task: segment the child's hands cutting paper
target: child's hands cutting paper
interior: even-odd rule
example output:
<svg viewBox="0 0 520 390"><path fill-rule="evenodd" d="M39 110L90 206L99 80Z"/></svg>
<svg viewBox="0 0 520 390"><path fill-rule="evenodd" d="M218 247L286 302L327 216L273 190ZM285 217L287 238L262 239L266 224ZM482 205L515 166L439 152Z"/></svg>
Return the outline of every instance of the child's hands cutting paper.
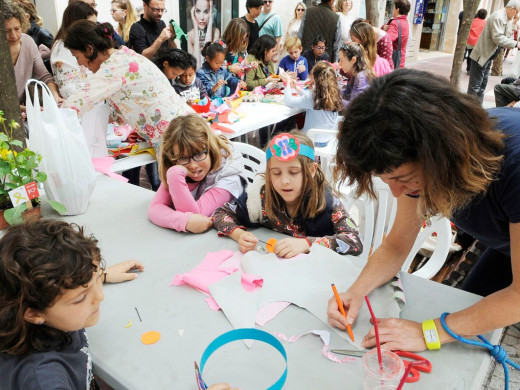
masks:
<svg viewBox="0 0 520 390"><path fill-rule="evenodd" d="M275 253L278 257L287 258L291 258L301 253L309 253L310 246L307 240L302 238L298 238L290 237L292 238L287 238L277 241L274 249Z"/></svg>

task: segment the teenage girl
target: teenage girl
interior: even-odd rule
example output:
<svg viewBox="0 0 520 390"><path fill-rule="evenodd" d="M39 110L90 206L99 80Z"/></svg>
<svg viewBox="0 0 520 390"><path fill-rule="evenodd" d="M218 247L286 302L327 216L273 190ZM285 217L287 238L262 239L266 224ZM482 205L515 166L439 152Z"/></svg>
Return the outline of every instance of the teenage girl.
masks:
<svg viewBox="0 0 520 390"><path fill-rule="evenodd" d="M227 69L231 72L240 77L247 71L252 68L256 68L257 64L256 62L251 63L250 66L246 67L247 61L247 50L249 39L249 28L245 20L241 18L233 18L228 24L222 36L222 39L225 45L226 53L225 58Z"/></svg>
<svg viewBox="0 0 520 390"><path fill-rule="evenodd" d="M215 209L223 205L234 198L238 198L243 192L246 181L241 153L232 153L232 146L224 136L217 136L204 119L197 115L192 114L174 119L164 134L160 151L159 164L159 173L162 182L149 208L148 215L150 220L157 225L178 231L189 231L195 233L205 232L212 225L211 216Z"/></svg>
<svg viewBox="0 0 520 390"><path fill-rule="evenodd" d="M359 20L363 19L357 19L352 25L350 32L350 34L352 41L362 45L365 50L369 66L372 67L376 77L382 76L392 71L388 60L379 56L377 52L377 34L371 25Z"/></svg>
<svg viewBox="0 0 520 390"><path fill-rule="evenodd" d="M197 78L199 78L204 85L208 93L209 97L225 97L234 94L238 85L242 88L246 88L246 83L242 81L224 67L226 50L220 43L207 43L201 52L205 56L205 61L201 68L197 70Z"/></svg>
<svg viewBox="0 0 520 390"><path fill-rule="evenodd" d="M313 81L314 86L313 90L304 90L298 96L293 96L293 92L297 89L294 79L289 74L285 73L281 74L282 80L287 84L284 92L285 98L285 104L290 107L306 108L305 123L302 130L305 134L309 129L315 128L326 129L334 129L338 118L338 113L343 107L335 71L333 67L327 62L320 61L314 67L312 71ZM330 141L330 136L324 135L316 138L315 142L317 146L324 146Z"/></svg>
<svg viewBox="0 0 520 390"><path fill-rule="evenodd" d="M100 303L104 299L102 283L116 283L135 279L138 275L128 271L132 269L145 270L139 261L126 261L105 269L95 237L84 235L82 228L58 220L40 220L23 225L17 225L10 228L0 241L0 319L0 388L13 389L48 389L61 388L90 389L93 381L92 363L84 328L96 325L100 316Z"/></svg>
<svg viewBox="0 0 520 390"><path fill-rule="evenodd" d="M302 253L307 253L313 243L327 247L341 254L359 255L362 251L362 243L356 226L339 199L335 196L320 166L316 163L312 141L300 132L278 134L270 143L266 152L267 165L265 175L259 175L240 198L216 210L213 216L214 226L220 234L228 236L238 242L240 251L244 253L255 249L259 241L254 234L246 231L247 226L262 226L275 231L284 233L294 237L278 240L273 251L280 257L290 258Z"/></svg>
<svg viewBox="0 0 520 390"><path fill-rule="evenodd" d="M247 89L251 91L258 86L264 86L273 81L278 81L271 76L275 73L274 64L272 60L276 52L277 44L275 38L269 35L262 35L255 43L251 49L247 59L248 63L257 62L258 66L247 73L246 76Z"/></svg>
<svg viewBox="0 0 520 390"><path fill-rule="evenodd" d="M339 64L343 72L349 76L349 81L341 93L344 107L348 105L352 99L367 89L368 89L370 82L375 76L371 68L367 64L367 59L363 47L357 43L350 43L341 45L339 52Z"/></svg>

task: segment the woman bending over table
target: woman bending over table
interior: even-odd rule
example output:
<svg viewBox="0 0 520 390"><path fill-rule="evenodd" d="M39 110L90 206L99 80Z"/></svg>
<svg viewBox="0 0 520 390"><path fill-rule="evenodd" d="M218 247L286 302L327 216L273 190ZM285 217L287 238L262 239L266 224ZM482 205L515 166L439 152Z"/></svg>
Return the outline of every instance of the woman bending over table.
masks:
<svg viewBox="0 0 520 390"><path fill-rule="evenodd" d="M358 278L341 297L351 323L355 321L365 296L397 274L411 249L424 220L439 214L451 219L455 225L488 246L466 279L462 289L484 296L479 302L465 309L447 316L446 325L457 334L466 338L485 333L520 321L520 194L520 110L512 108L492 109L486 112L475 98L459 92L443 79L429 73L413 70L398 70L373 81L370 88L351 102L345 113L345 119L338 135L337 167L336 176L358 186L358 194L365 192L374 194L371 179L374 174L388 184L397 201L397 213L393 227L381 246L372 254ZM432 343L426 343L420 323L402 319L380 319L379 332L383 348L391 350L416 351L436 348ZM329 324L344 330L348 321L339 312L333 297L328 304ZM434 322L441 345L453 341L437 318ZM363 347L375 347L375 334L372 328L363 340Z"/></svg>
<svg viewBox="0 0 520 390"><path fill-rule="evenodd" d="M158 154L162 134L167 128L171 119L194 112L174 90L164 73L147 59L124 46L118 50L114 49L112 40L113 28L109 23L98 24L87 20L79 20L70 27L64 40L65 47L69 49L80 65L86 66L93 73L86 78L84 90L72 95L64 102L65 106L77 109L80 114L90 110L96 103L107 100L114 109L118 117L131 126L154 147Z"/></svg>

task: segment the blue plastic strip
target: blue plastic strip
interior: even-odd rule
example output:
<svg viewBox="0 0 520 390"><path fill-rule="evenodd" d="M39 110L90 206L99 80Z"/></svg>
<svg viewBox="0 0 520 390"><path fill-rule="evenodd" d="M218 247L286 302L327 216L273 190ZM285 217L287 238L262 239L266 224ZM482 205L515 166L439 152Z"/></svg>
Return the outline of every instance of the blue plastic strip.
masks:
<svg viewBox="0 0 520 390"><path fill-rule="evenodd" d="M200 363L200 368L201 376L204 369L204 367L209 357L218 349L224 345L235 341L248 339L260 341L269 344L279 351L284 358L286 363L285 365L285 369L281 377L270 387L266 390L281 390L287 378L287 355L283 346L280 341L270 334L264 331L253 328L243 328L241 329L237 329L224 333L211 342L203 353Z"/></svg>
<svg viewBox="0 0 520 390"><path fill-rule="evenodd" d="M299 153L297 154L305 156L314 161L315 161L315 152L313 148L309 146L304 144L300 144ZM273 155L270 146L266 151L266 161L267 161L274 156Z"/></svg>

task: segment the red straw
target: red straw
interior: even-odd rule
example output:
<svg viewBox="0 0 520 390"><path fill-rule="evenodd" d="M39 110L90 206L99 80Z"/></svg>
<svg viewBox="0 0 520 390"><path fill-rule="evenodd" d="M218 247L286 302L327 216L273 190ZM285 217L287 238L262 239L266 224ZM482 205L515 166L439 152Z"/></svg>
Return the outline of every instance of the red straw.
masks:
<svg viewBox="0 0 520 390"><path fill-rule="evenodd" d="M377 320L371 306L368 296L365 296L365 300L369 309L374 326L375 331L376 343L379 365L381 370L383 370L383 366L381 350L378 328Z"/></svg>
<svg viewBox="0 0 520 390"><path fill-rule="evenodd" d="M407 367L403 376L402 377L400 382L397 388L397 390L401 390L402 389L407 378L409 374L413 367L421 365L427 365L428 363L427 361L423 360L419 361L410 362Z"/></svg>

